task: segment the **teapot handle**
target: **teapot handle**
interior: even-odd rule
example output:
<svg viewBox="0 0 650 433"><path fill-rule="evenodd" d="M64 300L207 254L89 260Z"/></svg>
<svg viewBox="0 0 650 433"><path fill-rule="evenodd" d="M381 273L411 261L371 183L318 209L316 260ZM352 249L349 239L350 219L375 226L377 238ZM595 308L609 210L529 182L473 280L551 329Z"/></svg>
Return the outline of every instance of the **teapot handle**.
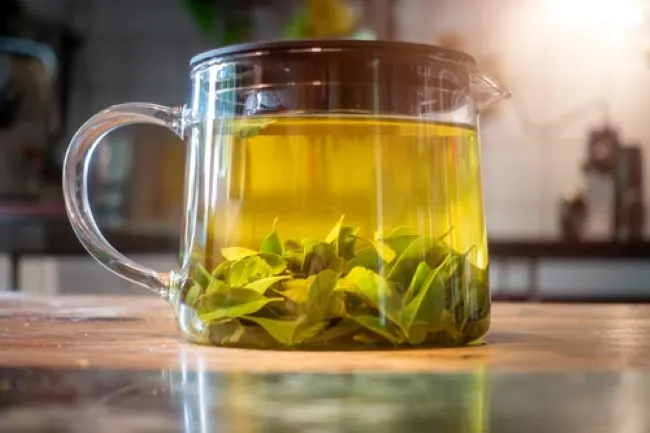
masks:
<svg viewBox="0 0 650 433"><path fill-rule="evenodd" d="M173 272L159 272L136 263L119 252L105 239L98 227L92 213L88 196L88 175L92 154L103 137L118 127L136 123L147 123L166 127L181 136L183 127L183 109L144 103L129 103L113 106L96 114L85 123L73 137L67 150L63 167L63 192L67 214L76 235L81 243L91 256L108 269L121 277L152 290L164 297L168 294Z"/></svg>

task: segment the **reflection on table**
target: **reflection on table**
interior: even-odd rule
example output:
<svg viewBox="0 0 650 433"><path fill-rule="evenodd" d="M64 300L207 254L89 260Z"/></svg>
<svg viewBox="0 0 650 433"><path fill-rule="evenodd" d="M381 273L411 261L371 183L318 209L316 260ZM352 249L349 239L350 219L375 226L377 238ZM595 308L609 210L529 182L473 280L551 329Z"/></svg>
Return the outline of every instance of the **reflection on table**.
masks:
<svg viewBox="0 0 650 433"><path fill-rule="evenodd" d="M0 424L5 432L35 432L118 431L125 433L146 431L169 432L342 432L429 432L433 431L479 433L489 432L606 431L643 432L650 424L650 375L644 373L538 374L493 374L481 369L459 374L382 374L374 373L318 374L296 373L277 374L223 373L208 372L197 358L182 359L180 370L145 371L0 369Z"/></svg>

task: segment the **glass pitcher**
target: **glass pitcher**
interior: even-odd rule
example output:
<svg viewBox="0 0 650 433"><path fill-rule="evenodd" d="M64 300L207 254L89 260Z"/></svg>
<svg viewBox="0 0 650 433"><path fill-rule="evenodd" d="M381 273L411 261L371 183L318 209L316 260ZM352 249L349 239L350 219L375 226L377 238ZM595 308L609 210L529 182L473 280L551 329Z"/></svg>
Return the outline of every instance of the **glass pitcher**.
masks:
<svg viewBox="0 0 650 433"><path fill-rule="evenodd" d="M463 53L421 44L371 41L306 41L250 43L197 54L190 62L191 96L187 106L172 108L142 103L117 105L100 112L83 125L71 141L64 164L63 185L68 215L79 239L92 256L117 275L154 290L171 303L182 335L193 343L255 348L354 349L465 345L485 335L491 322L487 243L483 208L478 133L478 110L509 95L498 83L478 72L473 58ZM116 127L134 123L149 123L169 128L184 140L187 147L184 216L178 269L164 273L143 267L119 253L106 242L92 217L87 191L89 160L100 139Z"/></svg>

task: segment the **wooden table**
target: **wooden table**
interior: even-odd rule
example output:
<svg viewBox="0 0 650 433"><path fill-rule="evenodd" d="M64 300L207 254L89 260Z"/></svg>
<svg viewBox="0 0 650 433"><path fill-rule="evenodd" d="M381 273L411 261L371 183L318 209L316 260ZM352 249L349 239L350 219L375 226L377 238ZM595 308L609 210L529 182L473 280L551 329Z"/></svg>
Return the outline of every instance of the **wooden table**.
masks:
<svg viewBox="0 0 650 433"><path fill-rule="evenodd" d="M216 431L260 433L274 431L301 432L394 432L427 433L435 430L456 433L583 432L645 432L650 430L650 306L498 304L494 305L494 325L486 345L457 349L340 353L238 350L196 346L182 340L176 329L170 307L154 297L67 297L35 298L12 294L0 296L0 430L10 432L44 432L116 431L197 432Z"/></svg>
<svg viewBox="0 0 650 433"><path fill-rule="evenodd" d="M267 351L204 347L185 342L176 329L171 308L161 300L147 296L125 297L80 296L34 297L17 294L0 295L0 366L93 367L140 370L149 369L199 368L211 371L280 372L420 372L465 371L481 368L511 372L622 371L650 367L650 305L624 305L494 304L493 325L485 345L455 349L386 351L382 352L335 352Z"/></svg>

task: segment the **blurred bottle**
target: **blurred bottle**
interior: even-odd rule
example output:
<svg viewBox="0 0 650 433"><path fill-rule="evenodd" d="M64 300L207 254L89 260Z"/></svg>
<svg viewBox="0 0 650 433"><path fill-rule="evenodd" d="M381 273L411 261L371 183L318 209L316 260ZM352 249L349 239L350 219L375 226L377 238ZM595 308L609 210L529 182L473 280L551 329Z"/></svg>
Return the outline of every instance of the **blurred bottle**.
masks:
<svg viewBox="0 0 650 433"><path fill-rule="evenodd" d="M562 198L560 205L560 227L562 239L568 241L575 242L581 240L584 236L586 217L587 219L587 205L583 193L579 191L575 193L569 194Z"/></svg>
<svg viewBox="0 0 650 433"><path fill-rule="evenodd" d="M309 21L307 36L315 38L341 37L349 34L353 32L357 20L349 5L344 0L307 0L307 6Z"/></svg>
<svg viewBox="0 0 650 433"><path fill-rule="evenodd" d="M304 5L292 19L284 32L284 37L288 39L317 38L332 38L351 37L358 30L359 18L348 2L341 0L307 0Z"/></svg>

